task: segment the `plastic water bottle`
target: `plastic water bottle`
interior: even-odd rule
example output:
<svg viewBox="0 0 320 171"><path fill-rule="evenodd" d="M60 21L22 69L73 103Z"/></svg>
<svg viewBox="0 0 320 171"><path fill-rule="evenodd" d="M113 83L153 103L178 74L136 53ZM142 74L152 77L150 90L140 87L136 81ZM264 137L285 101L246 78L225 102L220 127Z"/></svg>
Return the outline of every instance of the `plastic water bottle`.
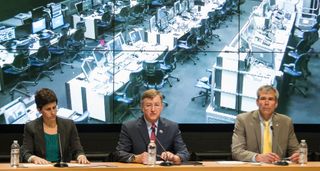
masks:
<svg viewBox="0 0 320 171"><path fill-rule="evenodd" d="M148 159L147 164L150 166L154 166L156 163L156 153L157 155L156 149L156 145L154 140L151 140L148 146Z"/></svg>
<svg viewBox="0 0 320 171"><path fill-rule="evenodd" d="M306 140L301 140L301 142L299 146L299 162L302 166L303 165L307 164L308 158L308 149L307 145Z"/></svg>
<svg viewBox="0 0 320 171"><path fill-rule="evenodd" d="M20 149L20 145L19 145L17 140L14 140L11 146L11 151L10 166L13 167L18 167L19 165L19 161Z"/></svg>

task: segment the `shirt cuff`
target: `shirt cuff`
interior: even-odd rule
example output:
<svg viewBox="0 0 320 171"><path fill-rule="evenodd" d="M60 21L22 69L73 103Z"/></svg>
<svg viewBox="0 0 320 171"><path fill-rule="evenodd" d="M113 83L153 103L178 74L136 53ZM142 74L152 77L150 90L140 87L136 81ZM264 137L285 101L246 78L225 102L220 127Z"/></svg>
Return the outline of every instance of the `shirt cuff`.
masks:
<svg viewBox="0 0 320 171"><path fill-rule="evenodd" d="M252 162L256 162L256 158L257 154L254 154L252 158Z"/></svg>

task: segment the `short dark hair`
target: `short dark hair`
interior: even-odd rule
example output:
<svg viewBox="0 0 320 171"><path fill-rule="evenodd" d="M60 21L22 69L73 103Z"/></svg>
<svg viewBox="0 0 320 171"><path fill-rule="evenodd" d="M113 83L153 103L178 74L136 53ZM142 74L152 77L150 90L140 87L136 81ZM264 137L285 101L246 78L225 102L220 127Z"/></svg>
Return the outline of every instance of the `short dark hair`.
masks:
<svg viewBox="0 0 320 171"><path fill-rule="evenodd" d="M142 103L144 99L148 98L152 99L157 96L159 95L161 99L161 103L163 99L163 96L161 92L157 90L153 89L148 89L150 90L146 90L143 94L141 98L141 103Z"/></svg>
<svg viewBox="0 0 320 171"><path fill-rule="evenodd" d="M37 108L41 110L43 106L48 104L51 103L55 102L58 103L58 102L55 92L50 89L47 88L43 88L39 90L35 93L35 101Z"/></svg>
<svg viewBox="0 0 320 171"><path fill-rule="evenodd" d="M257 91L257 99L259 99L260 95L259 93L262 92L266 92L273 91L275 93L275 97L277 101L279 98L279 94L278 90L274 87L270 85L264 85L260 87L259 88Z"/></svg>

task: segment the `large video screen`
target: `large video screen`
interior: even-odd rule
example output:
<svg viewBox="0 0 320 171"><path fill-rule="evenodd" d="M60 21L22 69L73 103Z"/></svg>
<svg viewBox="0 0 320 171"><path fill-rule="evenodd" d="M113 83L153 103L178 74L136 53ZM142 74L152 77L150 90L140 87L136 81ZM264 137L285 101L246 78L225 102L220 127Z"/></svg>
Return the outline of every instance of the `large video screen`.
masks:
<svg viewBox="0 0 320 171"><path fill-rule="evenodd" d="M301 40L301 33L294 32L294 36L289 36L293 27L299 26L298 20L295 24L294 4L270 4L270 0L256 1L246 1L231 12L224 15L217 10L212 10L218 6L210 1L201 1L200 5L191 0L177 1L173 6L163 7L158 9L170 9L168 13L164 10L158 15L151 9L142 9L143 15L122 15L120 7L129 6L126 2L107 3L98 8L99 3L94 3L93 16L101 16L95 9L113 14L114 20L111 28L103 29L99 28L95 29L88 24L85 35L91 37L86 39L87 45L75 55L74 68L63 66L64 74L57 69L52 83L45 78L41 78L37 86L28 86L30 98L18 92L13 93L13 102L9 93L0 94L0 124L4 125L13 124L23 124L41 116L37 110L32 97L35 91L43 87L52 88L57 94L59 107L58 116L73 119L77 124L88 125L106 125L119 124L142 116L140 105L140 96L146 89L155 88L162 92L164 96L164 109L161 115L180 124L227 125L233 125L238 114L259 109L256 103L257 96L256 92L259 87L266 84L276 87L281 92L276 111L292 118L294 124L320 124L319 103L320 98L318 90L319 80L317 76L319 61L313 56L320 52L318 47L314 47L312 51L308 51L309 56L305 57L296 50L288 53L287 49L288 45L295 47ZM6 91L11 89L10 85L14 85L19 79L10 79L5 73L3 81ZM161 28L157 23L160 16L166 16L166 29ZM98 59L106 59L102 67L92 67L100 64ZM142 74L141 80L135 80L135 73ZM134 33L138 35L140 41L134 42ZM220 7L225 7L224 1L218 1ZM302 65L297 59L304 58ZM83 66L83 61L91 61ZM133 5L129 9L138 9ZM300 23L304 28L307 23ZM148 24L149 20L155 23ZM95 40L91 38L96 34ZM90 80L88 75L90 71Z"/></svg>

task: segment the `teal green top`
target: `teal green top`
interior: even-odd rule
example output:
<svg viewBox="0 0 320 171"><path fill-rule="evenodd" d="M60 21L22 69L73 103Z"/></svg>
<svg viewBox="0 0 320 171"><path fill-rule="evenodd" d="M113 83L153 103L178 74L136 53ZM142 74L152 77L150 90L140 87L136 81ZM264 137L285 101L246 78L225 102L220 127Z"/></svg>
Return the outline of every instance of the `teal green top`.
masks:
<svg viewBox="0 0 320 171"><path fill-rule="evenodd" d="M59 159L58 137L58 134L49 134L45 133L45 137L46 151L46 160L51 162L55 162L59 161L60 157Z"/></svg>

